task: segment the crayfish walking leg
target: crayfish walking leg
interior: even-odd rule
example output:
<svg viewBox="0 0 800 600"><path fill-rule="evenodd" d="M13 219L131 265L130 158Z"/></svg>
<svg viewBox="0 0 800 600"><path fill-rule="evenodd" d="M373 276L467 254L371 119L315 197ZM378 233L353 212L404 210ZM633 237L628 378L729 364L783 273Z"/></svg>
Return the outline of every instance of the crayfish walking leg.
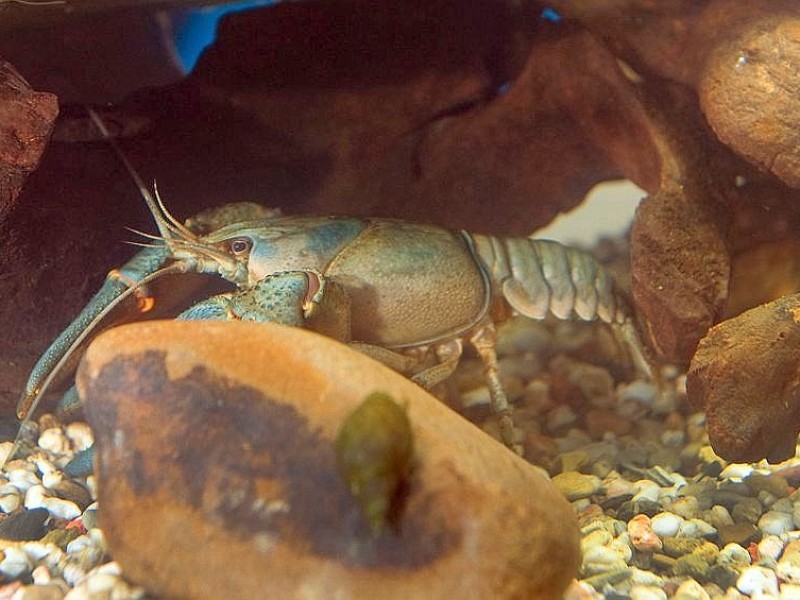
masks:
<svg viewBox="0 0 800 600"><path fill-rule="evenodd" d="M512 411L498 375L498 363L496 351L497 335L496 329L493 323L488 322L477 330L470 339L470 342L476 350L482 362L485 376L490 394L492 412L497 416L502 442L518 454L522 454L522 449L515 441Z"/></svg>

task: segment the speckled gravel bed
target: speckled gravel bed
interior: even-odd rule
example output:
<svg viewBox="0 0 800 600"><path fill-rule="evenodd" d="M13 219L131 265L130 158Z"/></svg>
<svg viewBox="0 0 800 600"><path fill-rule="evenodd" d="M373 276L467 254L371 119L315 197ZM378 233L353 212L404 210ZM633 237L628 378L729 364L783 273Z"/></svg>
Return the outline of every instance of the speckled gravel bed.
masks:
<svg viewBox="0 0 800 600"><path fill-rule="evenodd" d="M651 600L674 598L685 600L754 598L800 599L800 458L780 464L729 464L715 455L708 443L703 415L686 404L684 375L665 366L663 390L643 380L627 381L608 329L599 326L516 320L504 328L500 346L501 376L515 408L515 419L526 458L549 472L554 483L572 503L580 521L584 561L579 575L564 599ZM75 457L93 441L90 429L82 422L63 424L46 414L28 431L20 458L8 462L0 478L0 599L112 599L145 598L144 590L128 584L107 552L103 532L98 528L94 477L74 476ZM449 386L459 390L451 404L491 433L496 433L477 359L466 359ZM10 442L0 443L0 459L10 450Z"/></svg>
<svg viewBox="0 0 800 600"><path fill-rule="evenodd" d="M50 415L43 415L38 423L29 424L18 457L7 462L0 476L0 587L0 600L87 600L130 600L146 598L143 590L127 583L122 577L120 568L108 555L103 531L97 527L97 502L94 476L78 476L72 472L80 469L80 453L90 446L93 440L89 426L83 422L63 424ZM4 460L13 446L10 441L0 443L0 460Z"/></svg>
<svg viewBox="0 0 800 600"><path fill-rule="evenodd" d="M592 599L620 600L795 599L800 599L800 469L800 457L779 464L729 464L714 453L707 439L704 416L686 402L685 375L665 366L662 390L646 380L616 381L605 368L566 356L582 347L597 348L592 338L601 331L572 324L556 324L546 327L523 321L512 325L501 346L501 373L514 402L516 422L527 459L549 471L555 485L572 503L579 518L582 536L583 563L578 577L565 596L565 600ZM488 394L479 386L462 396L476 410L487 410ZM460 373L462 387L470 387L473 376ZM495 424L485 413L484 427L492 433Z"/></svg>

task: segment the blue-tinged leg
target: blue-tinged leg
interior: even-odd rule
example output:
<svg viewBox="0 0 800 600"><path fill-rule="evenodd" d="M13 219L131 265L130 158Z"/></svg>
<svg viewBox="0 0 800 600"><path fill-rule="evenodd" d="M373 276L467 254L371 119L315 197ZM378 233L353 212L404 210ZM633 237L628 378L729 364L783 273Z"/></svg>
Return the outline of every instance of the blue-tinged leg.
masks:
<svg viewBox="0 0 800 600"><path fill-rule="evenodd" d="M74 351L87 336L100 322L121 295L136 285L145 277L154 273L163 267L169 258L169 250L165 247L145 248L119 269L110 271L103 285L80 313L56 339L41 356L32 370L17 408L18 418L25 418L58 371L68 362ZM145 312L152 307L152 300L142 290L139 294L139 310Z"/></svg>

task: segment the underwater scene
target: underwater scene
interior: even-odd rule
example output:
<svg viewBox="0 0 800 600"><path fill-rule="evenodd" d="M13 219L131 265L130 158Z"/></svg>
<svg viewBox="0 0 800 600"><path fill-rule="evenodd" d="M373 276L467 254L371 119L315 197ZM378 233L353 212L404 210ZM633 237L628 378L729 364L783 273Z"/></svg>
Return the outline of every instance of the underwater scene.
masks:
<svg viewBox="0 0 800 600"><path fill-rule="evenodd" d="M245 2L48 0L0 0L0 405L0 600L267 599L800 600L800 149L800 6L790 0L627 0L465 3L450 0Z"/></svg>

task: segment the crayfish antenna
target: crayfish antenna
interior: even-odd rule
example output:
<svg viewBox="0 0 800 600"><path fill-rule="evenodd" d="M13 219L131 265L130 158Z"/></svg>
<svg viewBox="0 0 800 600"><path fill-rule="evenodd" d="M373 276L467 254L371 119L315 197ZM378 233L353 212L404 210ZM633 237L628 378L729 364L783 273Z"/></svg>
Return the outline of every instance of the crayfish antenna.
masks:
<svg viewBox="0 0 800 600"><path fill-rule="evenodd" d="M166 240L170 240L176 237L196 241L197 236L181 223L169 212L159 194L155 180L153 186L155 197L150 192L136 169L121 148L115 138L111 135L102 119L93 108L86 106L86 111L102 136L110 145L134 181L141 196L144 200L154 219L161 235Z"/></svg>

